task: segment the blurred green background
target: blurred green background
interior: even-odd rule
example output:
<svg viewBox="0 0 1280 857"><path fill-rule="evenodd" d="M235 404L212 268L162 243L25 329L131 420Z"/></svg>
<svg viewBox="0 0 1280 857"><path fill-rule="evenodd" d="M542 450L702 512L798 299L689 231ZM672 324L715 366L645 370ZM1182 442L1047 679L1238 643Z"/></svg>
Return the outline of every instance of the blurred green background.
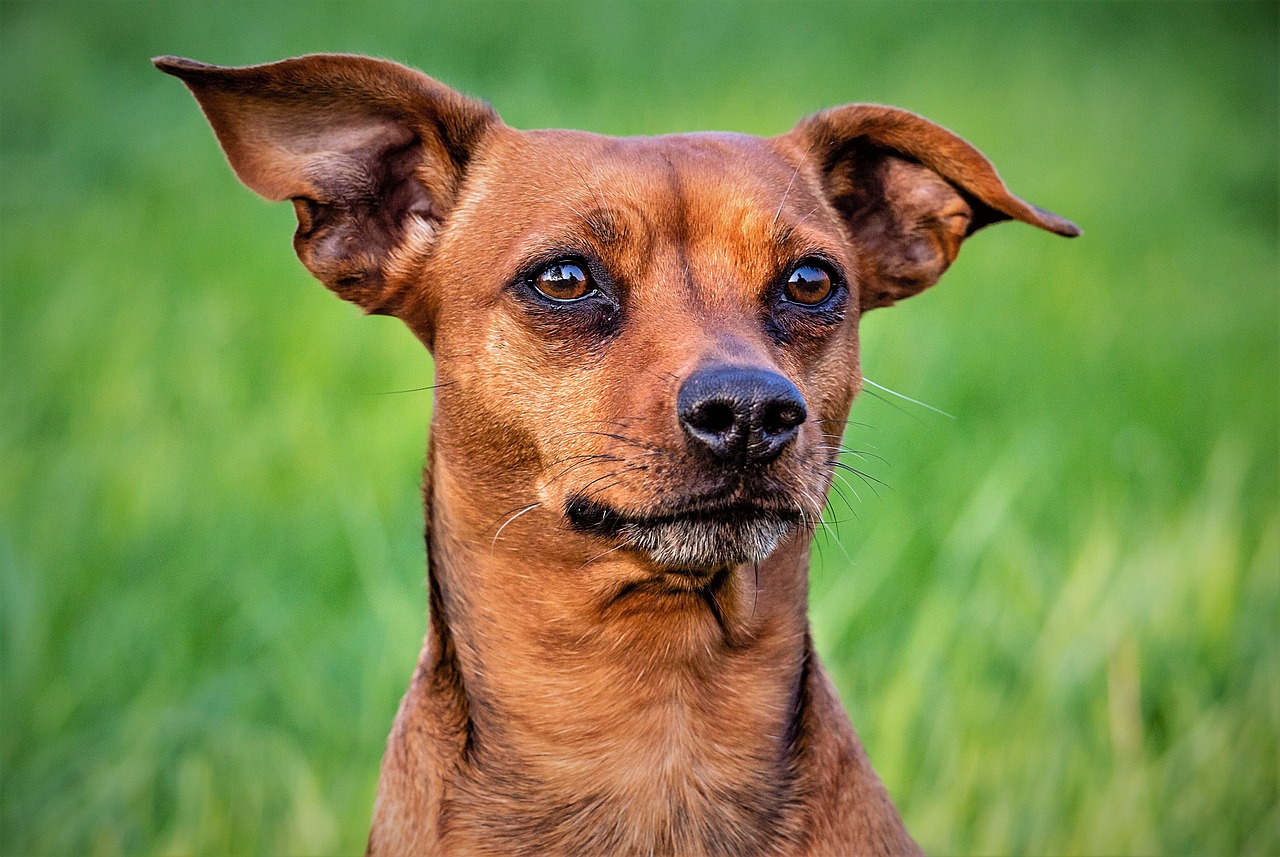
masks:
<svg viewBox="0 0 1280 857"><path fill-rule="evenodd" d="M494 104L510 125L645 134L713 128L773 135L819 107L860 99L909 107L962 133L992 157L1016 193L1079 221L1087 235L1069 242L1014 224L975 236L939 288L864 321L866 375L955 416L864 394L848 442L884 457L860 465L890 486L833 502L813 572L812 608L818 644L874 761L919 841L934 854L1273 854L1280 850L1280 461L1280 288L1277 215L1277 8L1274 3L692 4L1 3L0 33L0 852L8 854L332 854L361 852L384 738L418 652L426 605L418 487L431 395L431 361L396 320L363 317L310 280L290 250L291 207L263 203L235 182L190 95L147 61L166 52L232 65L327 49L395 57Z"/></svg>

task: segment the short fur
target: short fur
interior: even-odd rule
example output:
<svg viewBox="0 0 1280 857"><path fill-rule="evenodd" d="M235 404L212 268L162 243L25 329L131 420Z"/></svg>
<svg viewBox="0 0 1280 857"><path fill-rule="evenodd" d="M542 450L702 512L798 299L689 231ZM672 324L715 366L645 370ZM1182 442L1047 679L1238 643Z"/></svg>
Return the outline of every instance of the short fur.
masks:
<svg viewBox="0 0 1280 857"><path fill-rule="evenodd" d="M857 330L860 314L917 293L937 281L974 230L1010 218L1070 237L1075 226L1011 195L985 157L958 137L910 112L852 104L818 113L777 138L715 133L619 139L572 131L516 131L489 109L404 66L358 56L316 55L248 68L222 68L166 56L155 61L194 92L241 180L268 199L293 199L300 221L294 244L303 263L331 289L367 311L399 316L436 357L437 387L425 482L430 613L425 645L387 744L368 847L369 854L713 855L902 854L918 852L849 723L813 648L806 612L809 540L832 480L846 413L861 385ZM673 404L685 378L706 365L762 368L794 382L809 414L777 461L748 469L711 466L691 449ZM539 297L531 283L540 267L563 257L581 261L604 291L569 309ZM790 270L815 258L837 275L838 302L802 309L779 296Z"/></svg>

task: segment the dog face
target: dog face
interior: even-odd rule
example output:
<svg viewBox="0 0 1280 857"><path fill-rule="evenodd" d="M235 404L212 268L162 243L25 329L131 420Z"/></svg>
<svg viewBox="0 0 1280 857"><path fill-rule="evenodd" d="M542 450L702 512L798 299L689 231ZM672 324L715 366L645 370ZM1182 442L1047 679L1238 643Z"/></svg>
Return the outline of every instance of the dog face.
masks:
<svg viewBox="0 0 1280 857"><path fill-rule="evenodd" d="M696 135L621 141L574 132L512 133L492 140L435 252L434 343L442 376L441 408L502 430L533 473L537 502L561 512L571 529L642 550L662 566L698 575L767 556L792 527L817 518L844 416L859 381L856 366L859 269L836 214L806 179L787 147L741 135Z"/></svg>
<svg viewBox="0 0 1280 857"><path fill-rule="evenodd" d="M472 468L468 475L486 494L554 511L568 532L596 547L628 549L694 586L724 568L766 558L792 530L817 520L829 486L848 408L859 387L857 324L861 313L917 293L938 280L970 233L993 222L1015 218L1067 236L1079 232L1070 223L1012 197L982 154L947 131L904 111L858 104L829 110L770 140L722 133L622 139L569 131L514 131L487 109L400 65L355 57L317 56L243 69L224 69L168 58L156 62L192 87L241 179L264 196L293 199L300 219L294 245L305 265L336 292L370 311L398 315L433 351L437 364L436 441Z"/></svg>

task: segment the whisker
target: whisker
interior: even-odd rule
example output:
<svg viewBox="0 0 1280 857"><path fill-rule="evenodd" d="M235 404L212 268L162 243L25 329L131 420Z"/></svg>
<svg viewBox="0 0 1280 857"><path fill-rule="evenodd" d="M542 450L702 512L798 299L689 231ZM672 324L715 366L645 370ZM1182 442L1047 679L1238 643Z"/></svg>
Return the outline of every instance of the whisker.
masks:
<svg viewBox="0 0 1280 857"><path fill-rule="evenodd" d="M495 534L491 543L491 550L496 547L496 542L505 528L518 518L542 504L540 502L536 502L519 510L513 514L500 526Z"/></svg>
<svg viewBox="0 0 1280 857"><path fill-rule="evenodd" d="M605 214L608 218L611 225L621 233L620 225L614 217L601 187L598 173L593 173L594 185L584 176L577 163L571 163L571 166L575 173L584 185L588 186L600 203Z"/></svg>
<svg viewBox="0 0 1280 857"><path fill-rule="evenodd" d="M880 496L875 484L877 484L891 490L892 487L880 480L873 477L866 473L841 462L832 462L833 466L852 473L862 480L870 488L878 499Z"/></svg>
<svg viewBox="0 0 1280 857"><path fill-rule="evenodd" d="M562 463L566 461L574 461L556 475L548 480L548 484L552 484L565 477L570 473L588 466L597 461L612 463L624 461L625 459L609 454L583 454L562 459L558 462L548 465L543 472L558 463Z"/></svg>
<svg viewBox="0 0 1280 857"><path fill-rule="evenodd" d="M831 423L856 426L876 431L876 427L868 423L857 421L850 419L823 419L812 421L818 424Z"/></svg>
<svg viewBox="0 0 1280 857"><path fill-rule="evenodd" d="M647 464L633 464L593 480L577 492L583 499L590 500L607 490L623 482L622 476L627 473L649 469ZM613 479L591 493L586 493L587 489L605 479Z"/></svg>
<svg viewBox="0 0 1280 857"><path fill-rule="evenodd" d="M834 543L848 562L853 565L852 558L844 546L841 540L837 537L831 538L828 532L828 540Z"/></svg>
<svg viewBox="0 0 1280 857"><path fill-rule="evenodd" d="M940 415L955 420L955 416L928 404L883 386L871 380L864 375L863 381L879 390L883 391L908 402L921 406Z"/></svg>
<svg viewBox="0 0 1280 857"><path fill-rule="evenodd" d="M449 381L420 387L399 390L381 391L375 394L379 395L387 395L437 390L454 384L457 381Z"/></svg>
<svg viewBox="0 0 1280 857"><path fill-rule="evenodd" d="M799 493L812 504L817 522L825 528L827 527L826 522L822 519L821 512L823 506L817 502L815 498L806 490L801 488Z"/></svg>
<svg viewBox="0 0 1280 857"><path fill-rule="evenodd" d="M856 449L842 445L832 444L816 444L813 449L819 451L832 451L844 454L854 455L865 460L872 458L876 459L891 467L892 465L884 457L866 450L862 450Z"/></svg>
<svg viewBox="0 0 1280 857"><path fill-rule="evenodd" d="M576 570L580 570L600 559L608 554L621 549L627 546L626 543L622 543L606 550L589 559L577 568Z"/></svg>
<svg viewBox="0 0 1280 857"><path fill-rule="evenodd" d="M886 397L874 389L865 389L866 394L871 396L909 417L922 425L925 425L924 421L917 414L902 407L895 401Z"/></svg>
<svg viewBox="0 0 1280 857"><path fill-rule="evenodd" d="M601 460L613 463L625 463L629 466L618 472L626 472L633 469L638 469L634 466L636 459L642 459L663 454L659 449L629 456L625 458L614 456L600 456ZM584 461L572 465L552 480L549 480L549 484L576 470L581 469L589 465L592 461ZM647 465L637 468L640 469L647 469ZM601 478L608 478L607 474ZM597 479L587 485L593 484Z"/></svg>
<svg viewBox="0 0 1280 857"><path fill-rule="evenodd" d="M632 417L624 417L614 420L594 420L584 421L581 425L612 425L621 428L628 428L632 423L646 421L652 418L645 416L634 416Z"/></svg>
<svg viewBox="0 0 1280 857"><path fill-rule="evenodd" d="M833 479L830 485L830 489L836 491L837 495L844 501L846 505L857 520L857 514L838 485L835 484L835 479L840 479L847 488L852 492L859 503L862 503L861 497L849 482L838 472L833 470L832 473Z"/></svg>
<svg viewBox="0 0 1280 857"><path fill-rule="evenodd" d="M838 460L834 460L830 462L840 469L853 473L866 481L872 482L886 488L893 488L889 484L865 472Z"/></svg>
<svg viewBox="0 0 1280 857"><path fill-rule="evenodd" d="M770 224L771 229L776 224L778 219L796 179L813 145L812 143L806 149L797 165L780 201L779 205Z"/></svg>
<svg viewBox="0 0 1280 857"><path fill-rule="evenodd" d="M806 511L803 502L797 502L796 509L800 519L801 529L811 535L812 537L813 531L809 524L805 511Z"/></svg>
<svg viewBox="0 0 1280 857"><path fill-rule="evenodd" d="M855 498L861 504L864 502L853 484L837 470L834 469L831 471L833 479L837 479L854 494Z"/></svg>
<svg viewBox="0 0 1280 857"><path fill-rule="evenodd" d="M823 203L819 202L807 213L798 220L796 224L803 224L807 222L812 215L816 213L821 207Z"/></svg>
<svg viewBox="0 0 1280 857"><path fill-rule="evenodd" d="M561 436L567 436L576 434L581 435L599 436L612 439L648 450L655 449L652 445L639 440L614 433L594 431L577 430L577 431L566 432Z"/></svg>

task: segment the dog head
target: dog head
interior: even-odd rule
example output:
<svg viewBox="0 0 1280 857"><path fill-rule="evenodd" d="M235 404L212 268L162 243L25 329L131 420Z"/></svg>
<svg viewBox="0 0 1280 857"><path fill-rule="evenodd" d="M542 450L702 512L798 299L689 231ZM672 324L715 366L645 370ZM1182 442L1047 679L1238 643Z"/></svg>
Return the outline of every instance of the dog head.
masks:
<svg viewBox="0 0 1280 857"><path fill-rule="evenodd" d="M959 137L909 112L875 105L850 105L823 111L774 139L716 133L621 139L569 131L515 131L489 109L404 66L361 57L317 55L246 68L221 68L169 57L155 62L192 88L241 180L264 197L294 201L299 222L294 244L305 266L338 295L370 312L398 315L436 356L438 389L434 437L496 524L504 511L539 507L563 524L562 538L628 549L661 569L697 581L728 567L766 558L789 533L817 520L832 476L847 411L860 386L857 325L861 314L920 292L938 280L969 235L992 223L1016 219L1064 236L1079 234L1074 224L1012 196L986 158Z"/></svg>

